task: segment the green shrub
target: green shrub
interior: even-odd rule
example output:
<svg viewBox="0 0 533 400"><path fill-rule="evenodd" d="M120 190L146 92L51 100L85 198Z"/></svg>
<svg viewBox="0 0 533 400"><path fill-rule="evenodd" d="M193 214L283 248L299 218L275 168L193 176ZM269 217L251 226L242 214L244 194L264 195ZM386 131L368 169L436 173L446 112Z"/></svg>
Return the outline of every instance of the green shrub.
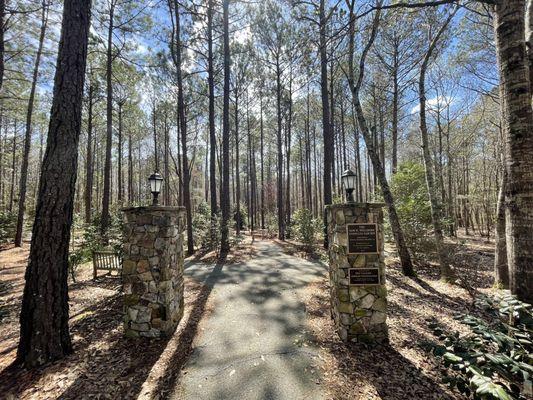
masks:
<svg viewBox="0 0 533 400"><path fill-rule="evenodd" d="M293 216L292 225L292 229L295 236L304 246L307 251L312 252L316 243L317 237L322 227L322 222L319 220L314 218L312 212L305 208L303 208L296 211Z"/></svg>
<svg viewBox="0 0 533 400"><path fill-rule="evenodd" d="M484 296L477 299L476 304L483 309L486 318L480 318L470 315L458 315L455 319L470 328L471 333L465 336L451 332L434 320L429 321L429 326L442 344L433 344L429 346L433 354L441 360L447 369L443 377L443 381L463 394L475 399L490 399L513 400L531 398L533 394L532 388L533 360L533 345L532 341L533 317L531 305L517 300L514 296L507 294L496 298Z"/></svg>
<svg viewBox="0 0 533 400"><path fill-rule="evenodd" d="M192 222L194 235L194 243L196 247L212 250L218 248L220 241L220 216L217 214L212 218L210 206L207 202L201 202L197 207L196 211L193 216Z"/></svg>
<svg viewBox="0 0 533 400"><path fill-rule="evenodd" d="M106 249L114 251L119 257L122 257L123 247L123 222L122 213L118 210L110 214L110 225L106 234L108 243L106 244L100 228L101 219L101 215L96 215L90 224L84 224L79 217L75 217L72 226L72 239L77 239L73 236L81 231L81 241L72 240L72 244L69 254L69 272L73 281L76 282L76 275L78 267L82 264L91 260L93 252Z"/></svg>
<svg viewBox="0 0 533 400"><path fill-rule="evenodd" d="M242 203L241 202L239 209L239 215L237 213L237 208L234 206L232 213L233 215L234 225L234 227L236 230L238 218L240 214L240 230L244 230L246 226L247 222L248 215L247 212L247 206Z"/></svg>
<svg viewBox="0 0 533 400"><path fill-rule="evenodd" d="M76 282L76 278L78 267L82 264L92 259L92 252L87 248L81 247L69 253L68 266L69 264L69 272L74 283Z"/></svg>
<svg viewBox="0 0 533 400"><path fill-rule="evenodd" d="M14 212L4 211L0 211L0 243L5 243L14 239L16 227L17 218L17 214Z"/></svg>
<svg viewBox="0 0 533 400"><path fill-rule="evenodd" d="M101 214L98 214L93 217L91 224L85 226L83 242L83 246L87 247L91 250L101 250L106 248L114 251L120 256L122 255L123 237L123 215L121 211L117 210L110 214L110 224L107 230L106 235L108 244L106 244L100 228L101 224Z"/></svg>
<svg viewBox="0 0 533 400"><path fill-rule="evenodd" d="M414 257L418 261L426 261L435 251L435 244L431 233L432 229L431 210L425 178L425 171L423 165L410 161L401 164L398 169L397 173L392 176L391 183L391 190L394 197L396 208L407 243Z"/></svg>

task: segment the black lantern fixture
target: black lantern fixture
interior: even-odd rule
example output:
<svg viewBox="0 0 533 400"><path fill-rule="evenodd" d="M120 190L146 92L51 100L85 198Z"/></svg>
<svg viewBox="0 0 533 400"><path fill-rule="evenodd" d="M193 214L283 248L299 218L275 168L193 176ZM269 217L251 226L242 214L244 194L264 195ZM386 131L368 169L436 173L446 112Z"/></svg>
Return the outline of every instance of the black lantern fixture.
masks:
<svg viewBox="0 0 533 400"><path fill-rule="evenodd" d="M159 193L160 193L163 181L163 177L157 172L154 172L148 179L148 180L150 184L150 189L153 196L152 206L153 205L157 205L159 204L158 197Z"/></svg>
<svg viewBox="0 0 533 400"><path fill-rule="evenodd" d="M355 174L352 170L348 169L343 172L343 173L341 177L342 179L342 184L346 192L346 201L349 203L354 203L353 191L354 191L356 184L356 176Z"/></svg>

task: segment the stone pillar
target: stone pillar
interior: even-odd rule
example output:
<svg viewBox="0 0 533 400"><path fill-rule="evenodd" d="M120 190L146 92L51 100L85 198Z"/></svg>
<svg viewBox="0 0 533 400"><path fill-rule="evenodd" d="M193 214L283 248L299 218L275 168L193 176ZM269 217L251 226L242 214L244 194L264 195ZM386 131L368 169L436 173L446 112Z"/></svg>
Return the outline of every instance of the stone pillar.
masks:
<svg viewBox="0 0 533 400"><path fill-rule="evenodd" d="M328 205L326 209L327 227L329 243L329 265L331 310L337 332L343 341L348 342L373 343L386 343L388 339L386 320L387 301L386 296L384 253L383 220L382 204L362 203ZM374 233L378 243L365 240ZM365 225L350 225L350 236L347 232L348 224L367 224Z"/></svg>
<svg viewBox="0 0 533 400"><path fill-rule="evenodd" d="M183 314L183 232L185 228L185 211L183 207L148 206L150 207L135 207L123 209L124 215L123 277L124 289L124 329L126 337L158 337L171 335L175 330Z"/></svg>

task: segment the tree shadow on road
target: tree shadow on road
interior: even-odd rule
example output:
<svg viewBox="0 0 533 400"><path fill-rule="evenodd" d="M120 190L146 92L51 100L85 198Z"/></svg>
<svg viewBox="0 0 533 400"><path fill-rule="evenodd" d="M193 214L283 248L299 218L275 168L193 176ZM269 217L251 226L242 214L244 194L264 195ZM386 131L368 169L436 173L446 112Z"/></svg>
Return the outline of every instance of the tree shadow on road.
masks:
<svg viewBox="0 0 533 400"><path fill-rule="evenodd" d="M162 373L154 386L148 389L152 393L164 398L174 391L182 369L193 349L193 341L198 331L198 326L200 321L204 315L209 297L219 277L228 255L221 255L214 267L208 274L191 308L190 312L177 341L177 345L173 350L166 362L166 370ZM154 396L146 396L146 392L141 394L149 398Z"/></svg>

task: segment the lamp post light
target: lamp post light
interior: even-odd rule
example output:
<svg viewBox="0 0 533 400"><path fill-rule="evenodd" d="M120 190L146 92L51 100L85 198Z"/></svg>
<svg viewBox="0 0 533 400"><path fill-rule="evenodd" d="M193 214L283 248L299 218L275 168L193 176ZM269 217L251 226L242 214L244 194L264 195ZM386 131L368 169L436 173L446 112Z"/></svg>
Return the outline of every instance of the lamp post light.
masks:
<svg viewBox="0 0 533 400"><path fill-rule="evenodd" d="M148 179L148 180L150 184L150 189L153 196L152 206L153 204L154 206L159 204L158 197L159 193L160 193L163 181L163 177L157 172L154 172Z"/></svg>
<svg viewBox="0 0 533 400"><path fill-rule="evenodd" d="M355 188L356 184L356 176L355 174L352 170L348 169L343 172L343 173L341 177L342 181L342 184L345 190L346 194L346 202L349 203L354 203L355 201L353 196L353 192Z"/></svg>

